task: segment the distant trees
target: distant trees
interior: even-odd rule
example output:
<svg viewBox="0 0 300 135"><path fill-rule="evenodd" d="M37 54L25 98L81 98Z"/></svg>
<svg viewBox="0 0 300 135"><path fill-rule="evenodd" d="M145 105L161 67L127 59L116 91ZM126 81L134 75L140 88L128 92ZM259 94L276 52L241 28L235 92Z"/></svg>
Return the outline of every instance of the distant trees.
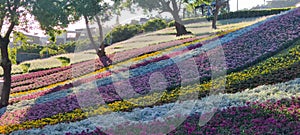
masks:
<svg viewBox="0 0 300 135"><path fill-rule="evenodd" d="M3 78L4 82L1 94L0 107L6 106L8 105L9 97L11 86L11 69L12 65L11 61L9 57L8 48L10 41L10 37L12 32L17 31L16 26L20 29L29 29L28 20L29 22L27 15L31 14L40 24L41 28L47 32L50 36L54 37L55 33L68 25L70 21L74 21L77 19L68 17L75 12L72 11L68 1L59 0L0 0L0 31L5 32L0 34L1 63L1 67L3 68L4 73Z"/></svg>
<svg viewBox="0 0 300 135"><path fill-rule="evenodd" d="M140 7L144 9L145 12L157 11L160 13L166 12L170 13L175 21L176 33L177 33L176 36L179 36L190 33L190 32L187 31L185 26L183 25L182 20L179 15L179 13L181 9L184 2L184 0L127 0L128 3L131 3L127 5L130 6L133 4L135 4Z"/></svg>
<svg viewBox="0 0 300 135"><path fill-rule="evenodd" d="M104 0L73 0L75 1L71 1L71 4L74 9L76 13L75 19L76 18L84 17L85 22L88 36L96 52L99 57L105 56L105 47L104 38L102 21L105 20L105 21L110 19L112 13L118 13L118 11L122 8L117 6L121 5L119 0L110 0L112 1ZM93 36L90 29L90 25L91 21L95 21L97 23L100 37L99 38L99 47L96 43L96 42L93 38Z"/></svg>

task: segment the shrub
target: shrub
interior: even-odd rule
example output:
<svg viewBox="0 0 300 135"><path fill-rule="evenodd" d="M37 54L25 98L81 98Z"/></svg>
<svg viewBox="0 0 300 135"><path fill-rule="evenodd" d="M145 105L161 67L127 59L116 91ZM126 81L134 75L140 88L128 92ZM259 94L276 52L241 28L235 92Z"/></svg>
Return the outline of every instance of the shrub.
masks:
<svg viewBox="0 0 300 135"><path fill-rule="evenodd" d="M58 54L58 51L50 48L48 47L43 48L40 52L40 57L43 58L44 58L56 55Z"/></svg>
<svg viewBox="0 0 300 135"><path fill-rule="evenodd" d="M64 66L68 66L70 63L70 58L64 57L58 57L57 59L61 61L63 67Z"/></svg>
<svg viewBox="0 0 300 135"><path fill-rule="evenodd" d="M142 26L140 25L135 24L133 25L128 24L124 25L115 27L112 31L107 34L105 40L107 44L110 44L126 40L142 32ZM107 41L109 41L112 43L107 43Z"/></svg>
<svg viewBox="0 0 300 135"><path fill-rule="evenodd" d="M272 9L256 10L244 10L233 12L231 12L219 15L218 18L219 20L224 19L243 18L248 18L255 17L266 16L275 14L279 14L281 12L286 11L292 9L290 8L274 8Z"/></svg>
<svg viewBox="0 0 300 135"><path fill-rule="evenodd" d="M43 48L43 46L35 44L30 44L32 45L28 44L25 44L21 45L20 48L19 46L17 50L18 52L29 53L39 53Z"/></svg>
<svg viewBox="0 0 300 135"><path fill-rule="evenodd" d="M147 31L146 32L159 30L163 29L167 27L167 24L165 20L159 19L154 19L150 20L143 25L143 30Z"/></svg>
<svg viewBox="0 0 300 135"><path fill-rule="evenodd" d="M222 14L218 16L218 20L228 19L239 18L245 18L258 17L271 15L278 14L281 12L286 11L292 9L292 7L288 7L290 8L275 8L271 9L257 10L244 10ZM201 22L207 20L205 19L211 20L214 18L212 17L207 17L209 18L202 17L199 17L195 18L189 18L182 20L183 24L187 24ZM168 27L172 27L175 26L175 21L172 21L168 23Z"/></svg>
<svg viewBox="0 0 300 135"><path fill-rule="evenodd" d="M15 48L8 48L9 57L10 59L12 64L17 64L17 48L13 47Z"/></svg>
<svg viewBox="0 0 300 135"><path fill-rule="evenodd" d="M60 45L61 48L66 51L66 52L71 53L75 51L75 49L77 42L73 42L75 41L71 42L70 42Z"/></svg>
<svg viewBox="0 0 300 135"><path fill-rule="evenodd" d="M25 63L20 65L23 71L23 73L28 73L30 67L30 63Z"/></svg>

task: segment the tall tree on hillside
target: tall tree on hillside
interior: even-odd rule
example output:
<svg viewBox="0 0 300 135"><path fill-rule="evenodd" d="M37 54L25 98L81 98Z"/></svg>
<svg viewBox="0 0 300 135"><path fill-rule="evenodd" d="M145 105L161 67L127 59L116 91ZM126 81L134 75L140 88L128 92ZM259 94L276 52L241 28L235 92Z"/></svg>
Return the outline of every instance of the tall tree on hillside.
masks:
<svg viewBox="0 0 300 135"><path fill-rule="evenodd" d="M218 18L218 14L219 14L221 8L226 5L229 7L229 0L186 0L183 2L189 3L196 7L197 6L204 4L209 5L211 5L214 1L215 7L214 11L213 15L214 15L212 23L212 27L213 29L217 29L216 23Z"/></svg>
<svg viewBox="0 0 300 135"><path fill-rule="evenodd" d="M4 82L1 94L1 98L0 107L6 106L8 105L9 97L11 86L11 70L12 64L9 58L8 49L10 41L11 33L18 30L22 29L26 29L29 27L28 22L29 20L28 15L31 14L40 24L42 29L47 31L51 35L61 29L67 26L72 19L68 16L74 12L68 7L69 2L60 0L0 0L0 31L1 31L0 35L1 63L1 67L3 68L4 74L3 76Z"/></svg>
<svg viewBox="0 0 300 135"><path fill-rule="evenodd" d="M182 7L184 0L127 0L127 2L133 3L128 5L130 6L133 4L135 4L140 7L144 9L144 12L148 12L157 11L160 13L166 12L170 13L175 21L175 25L177 34L175 35L179 36L190 33L185 29L187 28L183 25L182 20L179 15L179 13Z"/></svg>
<svg viewBox="0 0 300 135"><path fill-rule="evenodd" d="M103 41L104 37L103 32L103 26L102 21L106 21L110 19L111 13L113 13L119 9L121 8L119 7L118 6L120 1L118 0L113 0L110 2L106 0L73 0L75 1L71 1L72 5L77 13L75 18L78 17L82 17L85 21L88 36L94 49L95 49L96 53L99 57L105 56L105 44ZM93 20L97 23L99 30L99 36L100 34L99 40L99 44L101 45L97 45L95 40L93 38L92 31L91 33L90 25ZM112 2L115 4L110 4Z"/></svg>

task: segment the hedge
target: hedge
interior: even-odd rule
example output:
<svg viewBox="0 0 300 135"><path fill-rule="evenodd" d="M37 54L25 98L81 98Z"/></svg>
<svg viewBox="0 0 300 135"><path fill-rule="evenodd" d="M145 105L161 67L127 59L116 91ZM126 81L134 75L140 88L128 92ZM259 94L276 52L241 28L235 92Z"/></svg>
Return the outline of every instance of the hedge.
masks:
<svg viewBox="0 0 300 135"><path fill-rule="evenodd" d="M278 14L281 12L287 11L293 8L294 7L290 7L286 8L274 8L270 9L256 10L244 10L222 14L218 16L218 20L230 19L239 18L245 18L258 17L271 15ZM183 19L183 24L187 24L201 22L208 20L212 20L213 18L213 16L207 18L206 17L202 17L192 18ZM168 27L173 27L175 23L175 21L172 21L168 23Z"/></svg>
<svg viewBox="0 0 300 135"><path fill-rule="evenodd" d="M122 25L115 27L112 31L107 34L104 42L107 44L111 44L122 41L126 40L140 33L147 32L155 31L158 30L163 29L167 27L167 25L166 21L162 19L156 18L157 19L152 19L148 21L144 24L143 25L135 24L130 24Z"/></svg>

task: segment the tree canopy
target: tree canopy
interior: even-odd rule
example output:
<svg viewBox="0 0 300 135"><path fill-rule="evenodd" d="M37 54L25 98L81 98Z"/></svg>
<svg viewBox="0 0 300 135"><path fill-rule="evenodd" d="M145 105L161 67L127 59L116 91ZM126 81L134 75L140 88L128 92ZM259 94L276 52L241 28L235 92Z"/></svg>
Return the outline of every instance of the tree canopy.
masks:
<svg viewBox="0 0 300 135"><path fill-rule="evenodd" d="M145 13L153 11L157 11L160 13L166 12L170 13L175 21L175 25L177 33L177 37L178 36L190 33L186 30L186 29L184 25L183 26L182 21L179 15L179 13L182 8L184 1L185 0L127 0L128 3L132 3L127 6L130 7L135 4L136 5L144 10Z"/></svg>
<svg viewBox="0 0 300 135"><path fill-rule="evenodd" d="M8 50L8 46L10 42L10 37L12 32L17 32L23 29L28 30L35 30L30 27L32 21L38 21L42 30L44 30L53 37L54 33L68 26L69 23L78 19L74 14L75 13L73 9L69 0L0 0L0 27L1 33L0 38L1 60L1 67L3 68L4 72L3 78L4 82L2 90L1 97L0 107L9 105L8 104L9 97L11 85L11 62L9 58ZM74 16L75 18L70 17Z"/></svg>

